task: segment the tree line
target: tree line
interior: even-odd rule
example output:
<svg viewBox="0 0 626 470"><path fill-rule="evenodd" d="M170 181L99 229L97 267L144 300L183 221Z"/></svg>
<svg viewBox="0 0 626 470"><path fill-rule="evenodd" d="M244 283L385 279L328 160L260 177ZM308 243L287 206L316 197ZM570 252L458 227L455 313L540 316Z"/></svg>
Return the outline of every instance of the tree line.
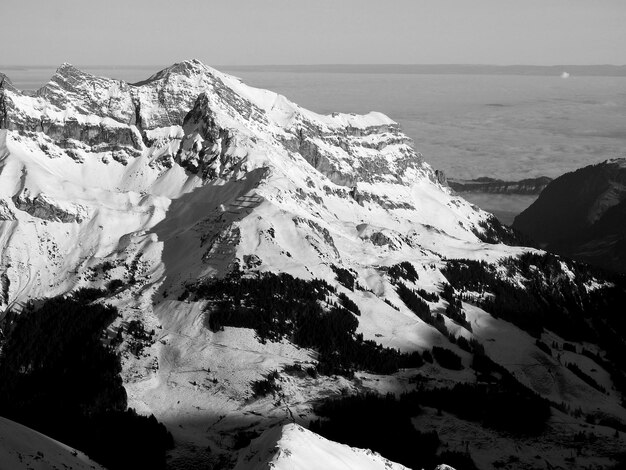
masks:
<svg viewBox="0 0 626 470"><path fill-rule="evenodd" d="M302 280L286 274L265 273L256 277L243 277L237 272L223 279L214 279L193 288L193 294L198 298L210 300L205 312L206 326L216 333L226 326L254 329L260 341L279 341L285 338L298 346L312 349L318 352L318 372L325 374L336 374L350 376L357 370L364 370L382 374L390 374L402 368L419 367L424 363L419 352L403 353L393 348L385 347L356 333L360 312L357 305L344 295L338 295L339 303L332 300L337 291L323 280Z"/></svg>

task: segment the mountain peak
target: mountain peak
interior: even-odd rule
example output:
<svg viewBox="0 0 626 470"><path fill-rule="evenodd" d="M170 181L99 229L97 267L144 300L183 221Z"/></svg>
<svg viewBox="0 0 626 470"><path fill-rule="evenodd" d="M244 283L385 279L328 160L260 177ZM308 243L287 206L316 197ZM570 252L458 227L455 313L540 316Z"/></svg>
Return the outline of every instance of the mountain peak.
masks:
<svg viewBox="0 0 626 470"><path fill-rule="evenodd" d="M190 59L175 63L163 69L144 80L134 83L135 86L141 86L157 80L168 79L173 76L181 76L190 77L209 74L212 75L217 71L207 66L197 59Z"/></svg>
<svg viewBox="0 0 626 470"><path fill-rule="evenodd" d="M57 68L56 73L62 73L67 70L79 70L72 64L68 62L64 62Z"/></svg>
<svg viewBox="0 0 626 470"><path fill-rule="evenodd" d="M92 77L92 75L76 67L70 63L64 62L56 69L55 73L51 79L51 81L56 81L60 78L64 80L69 80L78 78L83 79Z"/></svg>
<svg viewBox="0 0 626 470"><path fill-rule="evenodd" d="M210 69L200 61L196 59L187 59L173 64L161 71L174 74L190 74L205 73Z"/></svg>
<svg viewBox="0 0 626 470"><path fill-rule="evenodd" d="M12 82L9 77L4 74L0 72L0 94L4 88L12 91L16 91L15 87L13 86Z"/></svg>

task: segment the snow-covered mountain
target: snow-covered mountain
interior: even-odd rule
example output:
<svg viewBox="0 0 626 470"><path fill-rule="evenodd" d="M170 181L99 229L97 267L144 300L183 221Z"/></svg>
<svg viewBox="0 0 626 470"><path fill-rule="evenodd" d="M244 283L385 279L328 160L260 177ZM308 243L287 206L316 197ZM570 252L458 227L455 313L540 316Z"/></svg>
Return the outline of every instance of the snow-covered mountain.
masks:
<svg viewBox="0 0 626 470"><path fill-rule="evenodd" d="M65 63L49 83L31 97L8 86L2 92L1 176L2 238L2 261L10 281L7 302L66 292L79 284L84 269L103 261L139 252L152 272L152 285L167 276L165 287L179 289L181 281L224 272L231 261L256 253L268 266L310 277L305 267L316 266L327 276L329 263L369 266L395 254L434 244L417 240L434 234L456 249L478 241L489 215L476 209L438 183L436 175L414 150L395 122L380 114L319 116L274 93L249 87L194 60L175 65L134 86L114 80L90 76ZM274 225L278 232L276 238L258 237ZM183 241L202 244L196 251ZM434 251L450 253L444 245ZM186 253L174 252L183 245ZM298 259L286 255L299 252Z"/></svg>
<svg viewBox="0 0 626 470"><path fill-rule="evenodd" d="M391 119L379 113L318 115L273 92L251 88L237 79L192 60L176 64L137 84L89 75L65 63L45 86L32 95L23 94L4 79L0 92L0 307L18 312L34 299L65 294L81 287L107 287L106 300L123 314L108 328L111 337L135 320L154 333L138 353L127 333L122 346L124 383L132 406L141 412L152 413L172 431L177 444L171 464L213 461L239 447L242 436L294 421L304 424L316 417L311 405L324 399L369 390L398 393L415 389L419 376L441 386L480 381L470 368L478 346L459 346L475 342L525 386L554 403L581 410L571 425L577 428L591 414L626 423L626 415L607 368L581 352L546 353L522 324L505 313L498 316L486 306L503 279L511 287L562 284L579 300L609 285L591 275L581 280L566 261L533 271L516 259L542 255L535 250L502 244L515 238L491 216L453 193ZM420 368L375 374L357 368L355 375L304 373L320 361L320 348L285 333L264 332L231 323L211 327L213 313L232 283L271 280L270 273L282 273L303 281L324 280L314 304L326 310L343 302L357 326L353 338L409 354L441 346L459 356L462 370L451 370L431 361ZM481 468L514 454L527 466L536 458L492 430L458 425L459 417L426 412L420 418L420 430L440 422L439 435L454 442L472 441L472 455ZM452 296L442 293L452 281L450 258L483 262L483 286L455 284ZM543 454L563 465L568 444L563 440L565 411L556 412ZM606 387L603 394L567 369L562 354ZM251 384L264 381L273 370L273 392L262 398L252 393ZM431 316L417 315L408 298L420 289ZM560 352L565 342L560 332L545 330L541 339ZM604 444L603 456L621 445L621 439ZM605 350L590 343L585 346L599 356ZM613 430L600 426L592 432L607 435ZM247 304L234 293L238 307Z"/></svg>

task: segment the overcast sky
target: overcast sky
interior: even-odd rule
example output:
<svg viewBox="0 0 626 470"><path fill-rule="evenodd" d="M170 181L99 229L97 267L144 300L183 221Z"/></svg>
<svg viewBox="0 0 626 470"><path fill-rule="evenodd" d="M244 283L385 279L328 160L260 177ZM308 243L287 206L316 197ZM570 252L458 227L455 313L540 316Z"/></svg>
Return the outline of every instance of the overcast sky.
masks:
<svg viewBox="0 0 626 470"><path fill-rule="evenodd" d="M0 16L2 20L2 44L0 48L0 65L56 65L66 61L79 65L163 65L190 58L197 58L206 63L216 65L373 63L464 64L626 64L626 0L252 0L0 0Z"/></svg>

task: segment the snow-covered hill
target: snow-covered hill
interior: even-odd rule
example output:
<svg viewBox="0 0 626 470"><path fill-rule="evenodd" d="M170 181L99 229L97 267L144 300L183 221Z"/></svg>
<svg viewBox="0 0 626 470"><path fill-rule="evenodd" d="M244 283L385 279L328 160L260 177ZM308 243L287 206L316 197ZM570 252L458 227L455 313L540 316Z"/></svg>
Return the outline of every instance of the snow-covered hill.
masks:
<svg viewBox="0 0 626 470"><path fill-rule="evenodd" d="M267 431L253 442L239 458L234 470L260 470L265 469L288 470L311 470L316 469L339 470L407 470L407 467L391 462L374 452L355 448L333 442L323 438L297 424L289 424L282 427L276 427Z"/></svg>
<svg viewBox="0 0 626 470"><path fill-rule="evenodd" d="M465 324L447 308L452 301L436 296L427 302L437 321L419 318L400 297L393 266L407 261L416 272L400 281L409 289L438 294L449 281L444 274L449 258L485 261L515 287L531 281L529 271L500 265L501 260L536 250L497 243L514 237L491 216L453 193L391 119L379 113L318 115L272 92L247 86L237 79L192 60L176 64L135 85L88 75L68 64L62 65L49 83L31 97L4 81L0 95L0 308L20 311L33 299L60 295L87 286L108 288L106 301L118 307L123 315L109 328L111 338L135 319L155 334L140 352L129 347L130 337L120 347L124 357L124 381L130 404L140 412L153 413L171 429L177 444L171 463L206 462L239 446L238 434L259 432L293 419L303 424L313 417L312 404L325 398L367 390L397 393L415 388L417 374L442 385L478 381L470 367L473 355L456 344L459 337L476 341L522 383L549 399L626 422L626 415L606 369L579 353L570 358L608 388L604 395L575 376L560 359L539 350L534 337L505 319L496 319L474 300L489 299L490 292L464 290ZM263 279L264 273L283 273L308 281L323 279L334 289L325 293L325 309L347 297L360 312L355 336L407 353L442 346L458 354L465 370L453 371L433 363L383 376L358 370L354 376L283 373L285 366L314 367L320 357L316 348L297 344L286 336L265 342L252 327L207 328L207 315L218 300L197 294L215 280L228 280L234 272L246 279ZM280 393L262 398L252 396L251 384L277 369ZM584 285L570 281L579 296L607 286L591 276ZM489 463L500 450L480 446L479 461ZM572 272L565 262L554 276L564 283ZM562 337L547 331L543 340L562 345ZM561 452L565 445L559 441L546 451ZM554 422L554 436L562 434L562 425ZM554 279L548 276L539 280L548 286Z"/></svg>
<svg viewBox="0 0 626 470"><path fill-rule="evenodd" d="M84 454L33 430L0 416L0 468L8 470L24 470L28 469L35 470L63 469L70 470L104 470L101 466L91 460Z"/></svg>

